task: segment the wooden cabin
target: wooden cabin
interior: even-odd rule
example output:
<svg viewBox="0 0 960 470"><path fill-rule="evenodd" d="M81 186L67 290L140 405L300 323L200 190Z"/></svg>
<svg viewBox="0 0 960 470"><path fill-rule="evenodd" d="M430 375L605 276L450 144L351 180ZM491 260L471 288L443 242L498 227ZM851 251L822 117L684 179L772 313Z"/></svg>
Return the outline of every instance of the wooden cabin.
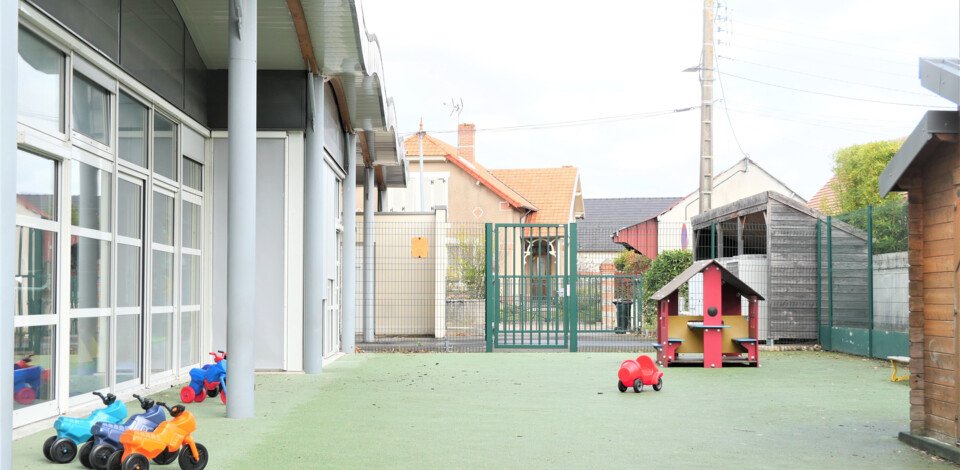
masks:
<svg viewBox="0 0 960 470"><path fill-rule="evenodd" d="M776 192L763 192L707 211L693 218L692 225L697 242L694 259L699 260L714 258L735 275L751 285L767 299L760 308L758 339L767 342L793 342L816 341L820 336L818 329L817 248L817 225L821 221L821 252L826 245L826 217L791 198ZM831 220L832 252L835 278L848 281L833 283L834 295L845 300L833 306L832 319L864 317L868 307L867 282L867 249L865 232L839 220ZM821 297L821 323L825 324L827 306ZM826 253L821 253L820 257L825 266ZM826 282L826 275L821 273L821 284ZM822 285L819 292L827 292L827 286Z"/></svg>
<svg viewBox="0 0 960 470"><path fill-rule="evenodd" d="M883 196L892 191L907 191L909 207L909 280L910 308L909 332L910 404L910 432L900 434L901 440L936 455L960 463L960 369L957 358L960 347L957 312L960 295L960 217L957 213L960 201L960 111L928 111L880 176L879 189ZM924 87L960 105L960 60L920 59L921 82Z"/></svg>

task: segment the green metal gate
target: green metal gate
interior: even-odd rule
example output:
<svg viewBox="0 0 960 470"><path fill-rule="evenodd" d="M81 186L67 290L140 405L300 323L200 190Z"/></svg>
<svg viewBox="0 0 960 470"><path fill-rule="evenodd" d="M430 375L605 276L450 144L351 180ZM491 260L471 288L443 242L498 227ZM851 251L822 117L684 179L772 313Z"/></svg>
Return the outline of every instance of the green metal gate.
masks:
<svg viewBox="0 0 960 470"><path fill-rule="evenodd" d="M577 301L576 297L577 271L577 239L576 224L486 224L486 334L487 352L498 348L544 348L577 350Z"/></svg>

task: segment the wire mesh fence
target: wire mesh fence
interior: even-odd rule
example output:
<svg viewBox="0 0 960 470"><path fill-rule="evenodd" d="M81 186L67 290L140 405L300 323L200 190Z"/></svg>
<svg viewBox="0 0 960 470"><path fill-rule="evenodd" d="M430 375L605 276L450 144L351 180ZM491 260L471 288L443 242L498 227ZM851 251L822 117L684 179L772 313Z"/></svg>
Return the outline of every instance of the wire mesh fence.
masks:
<svg viewBox="0 0 960 470"><path fill-rule="evenodd" d="M504 333L512 321L523 333L556 328L557 345L568 348L561 335L572 335L579 351L651 352L656 342L656 307L650 296L696 260L714 259L765 298L759 305L757 339L764 344L821 343L828 349L877 355L905 348L908 306L906 253L896 250L905 245L905 233L879 237L875 231L874 244L867 243L867 211L827 219L816 213L779 209L771 203L761 211L738 211L733 217L696 218L694 223L655 221L627 227L579 227L576 241L550 242L549 230L514 227L514 238L490 232L499 242L489 245L484 223L447 223L441 214L378 214L369 247L373 256L365 257L361 222L357 253L357 346L364 351L416 351L487 352L489 336ZM698 274L683 286L679 302L679 315L703 315L703 278ZM372 261L373 281L364 280L364 258ZM896 220L898 207L884 208L884 216ZM879 221L874 213L874 225L895 226L895 222ZM742 300L741 312L746 316L747 300ZM495 290L488 290L487 282L497 282ZM507 244L512 251L499 253Z"/></svg>

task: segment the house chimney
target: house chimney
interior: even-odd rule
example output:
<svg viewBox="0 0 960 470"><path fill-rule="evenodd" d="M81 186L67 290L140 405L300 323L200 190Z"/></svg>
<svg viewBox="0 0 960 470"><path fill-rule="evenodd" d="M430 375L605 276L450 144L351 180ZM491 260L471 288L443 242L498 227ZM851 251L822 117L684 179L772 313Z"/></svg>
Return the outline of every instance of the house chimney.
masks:
<svg viewBox="0 0 960 470"><path fill-rule="evenodd" d="M458 153L461 158L471 162L475 162L475 152L474 148L475 136L475 124L460 124L458 127Z"/></svg>

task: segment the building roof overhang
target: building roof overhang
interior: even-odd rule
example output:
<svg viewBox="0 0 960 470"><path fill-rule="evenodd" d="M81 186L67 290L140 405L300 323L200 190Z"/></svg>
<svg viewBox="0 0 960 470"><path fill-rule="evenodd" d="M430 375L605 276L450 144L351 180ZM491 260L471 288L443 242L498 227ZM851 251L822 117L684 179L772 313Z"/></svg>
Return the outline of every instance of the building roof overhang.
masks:
<svg viewBox="0 0 960 470"><path fill-rule="evenodd" d="M402 166L403 150L397 130L394 105L386 90L381 52L378 38L366 30L361 0L259 0L257 16L258 45L258 68L264 70L301 70L320 74L331 80L340 108L344 128L348 130L363 130L374 134L375 148L373 166ZM230 2L174 0L206 66L211 69L226 69L229 63L228 28ZM364 166L363 159L358 158L357 166Z"/></svg>
<svg viewBox="0 0 960 470"><path fill-rule="evenodd" d="M912 164L923 159L926 155L930 154L943 142L957 142L960 131L960 111L938 111L928 111L908 137L879 177L879 189L881 196L886 196L889 192L906 189L900 186L900 180Z"/></svg>

